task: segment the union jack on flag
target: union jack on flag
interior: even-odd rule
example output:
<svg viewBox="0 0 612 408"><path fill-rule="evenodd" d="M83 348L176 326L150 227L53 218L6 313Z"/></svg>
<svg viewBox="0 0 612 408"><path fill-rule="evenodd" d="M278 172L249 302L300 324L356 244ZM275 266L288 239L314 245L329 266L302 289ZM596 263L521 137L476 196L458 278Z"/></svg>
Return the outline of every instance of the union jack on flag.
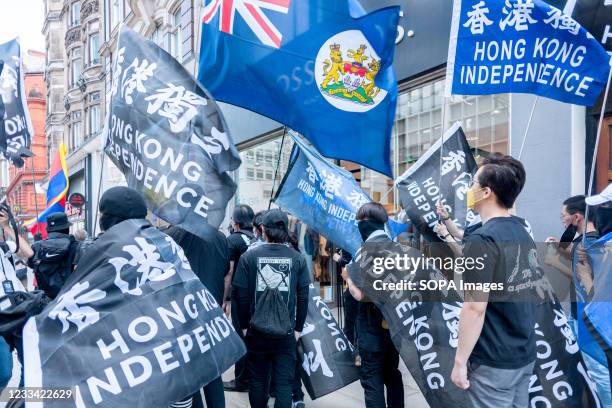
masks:
<svg viewBox="0 0 612 408"><path fill-rule="evenodd" d="M219 12L220 16L219 21L219 30L228 34L233 35L234 27L234 19L237 12L257 37L263 44L277 48L281 47L282 35L278 29L273 25L262 9L273 10L284 14L288 13L291 0L212 0L204 7L202 23L209 24Z"/></svg>

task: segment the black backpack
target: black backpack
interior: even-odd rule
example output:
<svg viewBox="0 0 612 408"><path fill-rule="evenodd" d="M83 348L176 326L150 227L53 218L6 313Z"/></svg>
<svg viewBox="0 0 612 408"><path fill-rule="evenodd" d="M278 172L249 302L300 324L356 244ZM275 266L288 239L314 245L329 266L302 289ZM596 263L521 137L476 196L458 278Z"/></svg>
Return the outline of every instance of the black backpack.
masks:
<svg viewBox="0 0 612 408"><path fill-rule="evenodd" d="M291 334L293 330L290 319L289 310L278 288L286 280L286 274L276 287L271 288L259 270L257 271L267 287L257 301L253 315L250 321L250 326L257 331L272 337L284 337Z"/></svg>
<svg viewBox="0 0 612 408"><path fill-rule="evenodd" d="M51 298L55 298L62 288L68 277L72 273L79 243L72 236L53 238L38 242L35 248L35 254L33 260L33 268L35 275L38 288L42 290Z"/></svg>

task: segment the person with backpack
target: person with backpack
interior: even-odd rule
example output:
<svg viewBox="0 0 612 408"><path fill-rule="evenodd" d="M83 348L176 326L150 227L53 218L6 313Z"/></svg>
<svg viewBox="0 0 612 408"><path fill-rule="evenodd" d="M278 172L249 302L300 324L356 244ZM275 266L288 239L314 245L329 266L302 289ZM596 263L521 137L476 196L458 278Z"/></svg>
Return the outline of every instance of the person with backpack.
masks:
<svg viewBox="0 0 612 408"><path fill-rule="evenodd" d="M225 284L224 299L222 307L226 315L231 315L232 323L237 333L241 336L241 332L238 323L238 318L234 310L234 306L230 295L231 291L234 274L240 258L247 250L251 244L255 239L253 232L254 211L249 205L237 205L232 212L232 231L227 239L230 257L230 270L225 279ZM235 379L224 383L224 387L225 391L246 392L248 389L249 378L247 367L246 357L242 357L235 365Z"/></svg>
<svg viewBox="0 0 612 408"><path fill-rule="evenodd" d="M38 288L44 291L47 296L53 299L58 295L68 277L74 270L78 261L79 247L79 243L73 236L69 234L70 223L65 213L61 212L51 213L47 218L47 229L48 235L47 239L35 242L32 247L33 252L33 256L28 259L28 266L33 269L35 275Z"/></svg>
<svg viewBox="0 0 612 408"><path fill-rule="evenodd" d="M310 277L304 256L285 244L289 241L288 218L281 210L271 210L265 214L262 221L263 235L266 243L243 254L239 261L233 284L232 298L234 299L240 330L246 339L248 368L250 373L249 392L249 400L252 408L262 408L267 406L270 377L274 377L276 392L275 408L292 408L292 393L296 364L296 345L307 316Z"/></svg>

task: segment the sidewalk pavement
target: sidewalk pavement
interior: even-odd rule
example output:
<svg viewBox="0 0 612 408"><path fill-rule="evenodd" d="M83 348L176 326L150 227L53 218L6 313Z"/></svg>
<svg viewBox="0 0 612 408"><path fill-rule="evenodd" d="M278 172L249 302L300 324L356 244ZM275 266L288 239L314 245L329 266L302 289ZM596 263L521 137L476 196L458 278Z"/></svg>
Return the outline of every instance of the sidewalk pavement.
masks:
<svg viewBox="0 0 612 408"><path fill-rule="evenodd" d="M362 387L358 380L344 388L313 401L306 395L305 403L307 408L356 408L365 407ZM410 408L427 408L429 407L409 372L403 362L400 362L400 371L402 372L404 384L404 393L405 407ZM225 392L226 408L249 408L248 393ZM14 359L13 376L8 386L17 387L20 373L20 365L14 352ZM225 382L234 378L233 368L232 368L222 375ZM273 408L273 399L271 399L268 406ZM0 408L6 407L6 403L0 403Z"/></svg>
<svg viewBox="0 0 612 408"><path fill-rule="evenodd" d="M307 408L356 408L365 407L363 391L359 381L353 383L337 391L313 401L306 395L305 403ZM413 378L402 361L400 363L400 370L402 373L404 385L404 395L405 407L410 408L428 408L429 406L423 396ZM225 392L226 408L249 408L248 393ZM225 382L234 378L233 368L222 375ZM268 407L273 408L273 400L269 400Z"/></svg>

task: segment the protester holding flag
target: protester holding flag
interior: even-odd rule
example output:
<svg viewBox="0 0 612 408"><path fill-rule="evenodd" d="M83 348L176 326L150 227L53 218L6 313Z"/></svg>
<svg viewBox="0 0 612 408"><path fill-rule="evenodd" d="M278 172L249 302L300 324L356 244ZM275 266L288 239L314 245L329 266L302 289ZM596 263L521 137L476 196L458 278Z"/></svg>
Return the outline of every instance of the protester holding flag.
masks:
<svg viewBox="0 0 612 408"><path fill-rule="evenodd" d="M461 311L459 322L458 345L451 377L454 384L466 390L472 407L498 407L502 406L525 407L529 405L529 381L533 371L536 354L534 326L536 321L535 309L530 297L531 287L528 274L518 274L513 272L532 268L529 259L530 251L535 251L535 244L523 225L509 213L525 183L526 175L522 164L509 156L488 158L477 172L467 196L468 207L474 209L480 214L483 225L467 237L463 257L482 260L485 268L468 270L463 277L465 281L474 283L503 282L514 287L513 291L508 289L495 293L465 291L466 298Z"/></svg>
<svg viewBox="0 0 612 408"><path fill-rule="evenodd" d="M269 392L270 372L274 380L276 391L275 408L292 408L292 389L294 381L296 362L296 342L304 327L308 309L308 296L310 281L310 276L303 256L288 246L288 216L279 210L270 210L264 215L262 223L265 244L244 253L240 258L233 284L232 297L235 301L236 312L247 347L248 365L250 374L249 391L249 400L252 408L262 408L267 406Z"/></svg>
<svg viewBox="0 0 612 408"><path fill-rule="evenodd" d="M225 235L219 231L212 237L205 239L199 237L181 228L173 226L164 231L182 248L194 272L215 298L218 304L223 304L224 284L225 278L229 271L230 265L229 249ZM204 387L204 394L207 408L225 408L225 401L223 383L220 376ZM194 407L202 407L200 393L198 392L190 398L195 402Z"/></svg>
<svg viewBox="0 0 612 408"><path fill-rule="evenodd" d="M378 307L367 299L361 289L364 282L359 266L361 249L355 257L355 261L347 266L349 272L344 272L343 277L347 283L351 294L356 300L360 301L357 319L357 335L359 339L359 354L361 358L361 364L359 368L361 384L364 390L366 408L383 408L387 407L400 408L404 407L404 393L402 376L399 370L399 354L392 341L387 323ZM392 242L385 230L385 224L388 220L388 215L384 207L380 203L370 202L361 206L357 213L358 228L364 243L388 243Z"/></svg>
<svg viewBox="0 0 612 408"><path fill-rule="evenodd" d="M232 212L232 231L227 239L229 248L230 262L230 272L225 278L225 286L223 308L226 314L231 314L232 323L237 333L242 337L242 332L239 325L239 318L236 313L236 308L231 298L232 284L240 257L247 250L254 239L253 228L253 223L254 213L251 207L247 205L237 205ZM247 357L245 356L236 363L235 370L235 379L224 383L224 389L228 391L244 392L248 390L249 382L249 371L247 367Z"/></svg>
<svg viewBox="0 0 612 408"><path fill-rule="evenodd" d="M609 296L612 292L612 246L612 183L607 188L599 194L586 198L586 203L593 206L597 204L597 227L601 237L585 249L578 249L580 260L579 268L584 270L583 275L587 277L593 276L592 284L587 287L590 302L586 306L582 317L590 332L604 351L606 356L609 378L612 384L612 373L610 369L612 365L612 326L609 321L612 313L612 303ZM610 387L606 390L601 390L599 395L609 399ZM611 400L605 400L609 405Z"/></svg>
<svg viewBox="0 0 612 408"><path fill-rule="evenodd" d="M68 277L74 270L79 260L81 251L81 243L78 241L69 233L70 223L67 216L64 212L48 214L46 230L48 234L47 238L43 240L35 242L32 247L33 256L28 259L28 266L33 269L35 275L38 288L44 291L47 296L54 299L60 291Z"/></svg>
<svg viewBox="0 0 612 408"><path fill-rule="evenodd" d="M115 407L120 406L167 406L194 393L217 378L245 353L244 345L234 331L215 298L195 275L183 251L172 238L155 228L146 220L147 208L144 196L134 189L122 186L109 189L102 195L99 206L102 234L98 236L57 297L36 317L29 319L23 331L26 374L26 386L41 387L75 387L81 406ZM113 379L117 386L111 390L103 386ZM57 406L47 401L44 405Z"/></svg>
<svg viewBox="0 0 612 408"><path fill-rule="evenodd" d="M0 298L5 298L6 295L15 292L26 292L25 288L17 276L14 264L14 256L27 257L32 253L29 244L19 235L16 237L14 232L9 224L9 208L0 208L0 225L4 240L0 242L0 260L1 264L0 277L2 284L0 288ZM12 375L13 361L11 347L4 337L0 337L0 390L6 387ZM3 301L0 306L0 312L10 306L10 301L7 306ZM15 253L17 249L15 238L19 239L19 251ZM11 241L5 239L7 236L11 238Z"/></svg>

